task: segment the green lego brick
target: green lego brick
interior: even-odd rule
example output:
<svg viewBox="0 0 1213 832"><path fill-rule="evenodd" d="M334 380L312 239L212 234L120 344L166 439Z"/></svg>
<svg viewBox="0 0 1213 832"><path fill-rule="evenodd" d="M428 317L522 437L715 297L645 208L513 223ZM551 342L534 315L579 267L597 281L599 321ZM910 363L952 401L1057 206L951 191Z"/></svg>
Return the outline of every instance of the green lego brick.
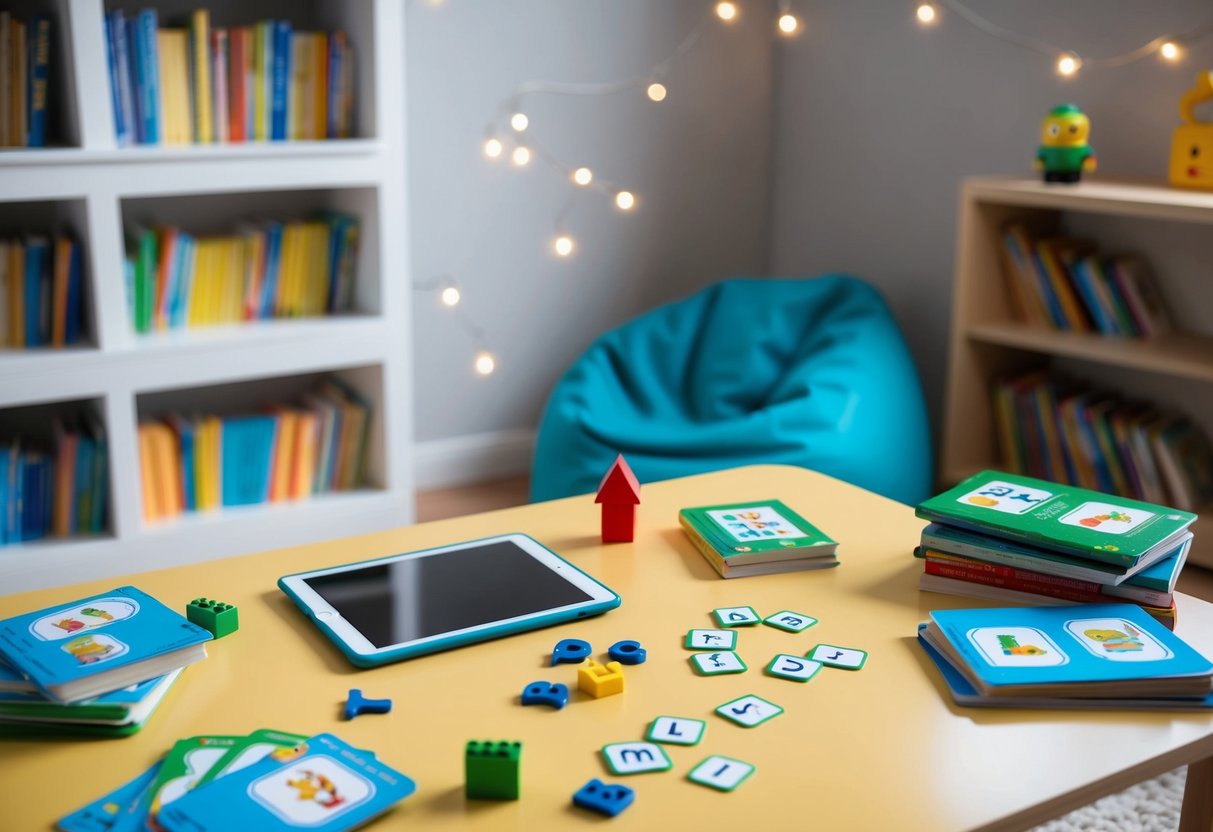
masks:
<svg viewBox="0 0 1213 832"><path fill-rule="evenodd" d="M472 740L467 743L465 753L465 789L467 798L499 800L517 800L520 796L520 763L522 743L517 741L480 741Z"/></svg>
<svg viewBox="0 0 1213 832"><path fill-rule="evenodd" d="M217 639L236 631L239 627L238 616L238 610L236 606L215 600L200 597L191 601L186 608L187 616L189 621L209 631Z"/></svg>

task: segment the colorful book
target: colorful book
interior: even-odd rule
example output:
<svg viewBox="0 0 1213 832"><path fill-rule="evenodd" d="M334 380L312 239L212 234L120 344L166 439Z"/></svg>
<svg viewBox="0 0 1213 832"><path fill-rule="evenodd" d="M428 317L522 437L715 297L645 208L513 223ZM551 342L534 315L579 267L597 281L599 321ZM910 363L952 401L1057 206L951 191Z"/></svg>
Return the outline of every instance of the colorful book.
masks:
<svg viewBox="0 0 1213 832"><path fill-rule="evenodd" d="M156 709L182 671L178 669L169 673L78 704L59 704L36 693L26 692L0 692L0 724L46 727L59 726L68 729L74 726L110 726L116 728L141 728Z"/></svg>
<svg viewBox="0 0 1213 832"><path fill-rule="evenodd" d="M1122 297L1137 328L1144 337L1155 337L1169 333L1173 329L1170 316L1158 286L1142 259L1134 257L1120 257L1112 263L1112 277L1114 285Z"/></svg>
<svg viewBox="0 0 1213 832"><path fill-rule="evenodd" d="M1009 697L1152 698L1183 698L1203 701L1213 690L1213 663L1149 616L1144 610L1132 604L1088 604L1068 606L931 611L929 625L921 631L922 636L952 663L981 694Z"/></svg>
<svg viewBox="0 0 1213 832"><path fill-rule="evenodd" d="M956 486L921 503L915 513L926 520L964 528L1005 539L1017 540L1064 554L1129 567L1148 557L1161 557L1160 552L1170 552L1197 516L1190 512L1010 473L989 470L973 475Z"/></svg>
<svg viewBox="0 0 1213 832"><path fill-rule="evenodd" d="M838 566L837 542L779 500L757 500L753 501L682 509L679 513L680 525L708 562L724 577L739 577L752 574Z"/></svg>
<svg viewBox="0 0 1213 832"><path fill-rule="evenodd" d="M133 586L125 586L94 596L0 620L0 654L8 664L34 682L52 700L67 704L83 701L170 672L207 657L204 644L212 635Z"/></svg>
<svg viewBox="0 0 1213 832"><path fill-rule="evenodd" d="M153 8L140 10L131 22L134 63L133 76L135 80L138 139L141 144L159 144L162 139L162 112L157 31L158 25L157 11Z"/></svg>
<svg viewBox="0 0 1213 832"><path fill-rule="evenodd" d="M42 147L46 145L48 89L50 72L51 30L51 19L44 15L38 15L33 18L29 28L28 64L28 112L26 147Z"/></svg>

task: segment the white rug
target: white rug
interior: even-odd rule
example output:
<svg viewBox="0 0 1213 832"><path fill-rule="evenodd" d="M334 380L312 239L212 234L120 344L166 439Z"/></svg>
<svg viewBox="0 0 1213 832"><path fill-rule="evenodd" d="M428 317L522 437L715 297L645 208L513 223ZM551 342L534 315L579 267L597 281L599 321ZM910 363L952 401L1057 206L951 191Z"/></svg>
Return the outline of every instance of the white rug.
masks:
<svg viewBox="0 0 1213 832"><path fill-rule="evenodd" d="M1174 832L1178 829L1186 771L1186 766L1173 771L1110 796L1035 828L1032 832Z"/></svg>

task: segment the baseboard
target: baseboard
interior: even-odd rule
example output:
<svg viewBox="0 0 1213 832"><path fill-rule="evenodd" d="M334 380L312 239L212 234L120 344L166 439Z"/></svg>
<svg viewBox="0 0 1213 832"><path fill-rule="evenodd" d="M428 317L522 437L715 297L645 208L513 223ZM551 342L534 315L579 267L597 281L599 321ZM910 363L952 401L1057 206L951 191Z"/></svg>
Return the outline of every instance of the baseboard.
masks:
<svg viewBox="0 0 1213 832"><path fill-rule="evenodd" d="M418 491L459 486L489 480L524 475L530 470L535 438L534 430L506 430L424 441L415 444L413 455L415 487Z"/></svg>

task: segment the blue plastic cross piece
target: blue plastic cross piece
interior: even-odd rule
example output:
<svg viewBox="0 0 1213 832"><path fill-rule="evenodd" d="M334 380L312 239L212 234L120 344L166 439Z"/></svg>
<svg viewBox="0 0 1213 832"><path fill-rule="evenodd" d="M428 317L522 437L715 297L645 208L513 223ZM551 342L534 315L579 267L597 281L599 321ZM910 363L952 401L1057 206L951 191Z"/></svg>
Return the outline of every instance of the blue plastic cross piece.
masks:
<svg viewBox="0 0 1213 832"><path fill-rule="evenodd" d="M637 665L645 662L647 658L647 652L639 642L631 640L618 641L610 647L608 652L611 659L627 665Z"/></svg>
<svg viewBox="0 0 1213 832"><path fill-rule="evenodd" d="M561 639L552 650L551 666L561 663L579 663L585 659L591 654L592 648L588 642L577 639Z"/></svg>
<svg viewBox="0 0 1213 832"><path fill-rule="evenodd" d="M567 686L561 683L551 683L542 680L530 683L524 689L521 695L521 705L548 705L556 709L562 709L567 703L569 695Z"/></svg>
<svg viewBox="0 0 1213 832"><path fill-rule="evenodd" d="M635 795L633 789L620 785L607 785L594 777L573 795L573 801L574 805L594 811L613 818L633 803Z"/></svg>
<svg viewBox="0 0 1213 832"><path fill-rule="evenodd" d="M349 695L344 710L344 716L347 721L363 713L389 713L392 706L392 699L369 699L364 697L360 689L349 689Z"/></svg>

